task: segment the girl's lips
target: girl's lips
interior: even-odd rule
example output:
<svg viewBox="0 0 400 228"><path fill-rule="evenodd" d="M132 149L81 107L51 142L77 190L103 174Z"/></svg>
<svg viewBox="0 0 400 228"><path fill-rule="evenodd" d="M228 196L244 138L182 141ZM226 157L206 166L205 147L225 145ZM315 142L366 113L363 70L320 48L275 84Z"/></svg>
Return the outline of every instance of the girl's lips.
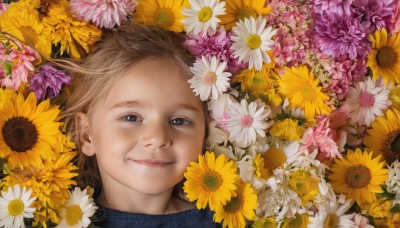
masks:
<svg viewBox="0 0 400 228"><path fill-rule="evenodd" d="M170 164L172 164L173 163L168 161L162 160L146 159L140 159L138 160L132 160L136 163L147 166L152 167L162 167L166 166Z"/></svg>

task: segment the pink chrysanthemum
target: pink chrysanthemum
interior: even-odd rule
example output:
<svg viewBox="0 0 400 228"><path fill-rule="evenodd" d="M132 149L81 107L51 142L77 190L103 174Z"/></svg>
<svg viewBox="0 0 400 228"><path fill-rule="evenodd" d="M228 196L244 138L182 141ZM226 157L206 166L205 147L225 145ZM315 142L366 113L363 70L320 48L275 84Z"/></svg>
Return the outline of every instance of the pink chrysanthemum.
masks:
<svg viewBox="0 0 400 228"><path fill-rule="evenodd" d="M7 11L7 10L9 6L9 4L4 3L0 2L0 15L6 11Z"/></svg>
<svg viewBox="0 0 400 228"><path fill-rule="evenodd" d="M360 18L354 17L354 15L348 16L330 12L327 12L322 15L316 14L315 21L314 36L316 43L321 51L325 54L332 56L334 59L344 55L352 59L355 58L364 57L368 55L370 49L370 44L366 36L365 29L361 23Z"/></svg>
<svg viewBox="0 0 400 228"><path fill-rule="evenodd" d="M322 14L326 11L337 13L340 15L349 15L351 14L350 9L351 3L352 5L352 0L315 0L313 9L315 13Z"/></svg>
<svg viewBox="0 0 400 228"><path fill-rule="evenodd" d="M221 62L227 62L228 71L234 74L237 70L247 68L247 66L244 62L239 60L238 57L234 57L234 52L230 49L232 45L232 42L229 38L230 35L226 31L221 29L220 31L212 35L205 34L198 36L186 36L186 40L184 43L185 45L191 53L198 58L202 58L202 56L209 58L213 56L217 57Z"/></svg>
<svg viewBox="0 0 400 228"><path fill-rule="evenodd" d="M366 32L369 34L377 30L388 27L390 24L393 13L394 12L395 4L394 0L355 0L353 3L354 14L362 18L361 23L366 26Z"/></svg>
<svg viewBox="0 0 400 228"><path fill-rule="evenodd" d="M127 20L128 15L131 15L135 6L138 4L136 0L71 0L70 3L71 11L77 14L78 18L88 22L91 21L99 27L111 29L116 25L120 26L123 22Z"/></svg>
<svg viewBox="0 0 400 228"><path fill-rule="evenodd" d="M397 5L395 7L394 14L393 14L391 19L391 23L389 27L391 29L392 33L396 33L400 32L400 1L397 1Z"/></svg>

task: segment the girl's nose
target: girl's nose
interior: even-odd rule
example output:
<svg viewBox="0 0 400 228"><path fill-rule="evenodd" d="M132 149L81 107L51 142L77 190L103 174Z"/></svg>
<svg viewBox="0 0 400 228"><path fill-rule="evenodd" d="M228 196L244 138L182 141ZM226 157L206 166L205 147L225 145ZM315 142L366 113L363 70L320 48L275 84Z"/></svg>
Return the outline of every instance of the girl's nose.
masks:
<svg viewBox="0 0 400 228"><path fill-rule="evenodd" d="M155 122L151 122L145 123L146 127L142 129L144 131L140 133L142 135L141 139L143 146L150 148L165 148L169 147L172 143L170 136L168 123L159 123L159 121L153 121Z"/></svg>

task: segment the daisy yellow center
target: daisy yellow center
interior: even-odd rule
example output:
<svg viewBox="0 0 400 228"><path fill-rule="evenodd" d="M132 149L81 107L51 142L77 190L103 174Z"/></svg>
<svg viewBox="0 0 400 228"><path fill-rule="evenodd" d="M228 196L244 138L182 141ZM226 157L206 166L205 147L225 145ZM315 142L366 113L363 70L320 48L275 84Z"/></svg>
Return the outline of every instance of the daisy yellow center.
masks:
<svg viewBox="0 0 400 228"><path fill-rule="evenodd" d="M253 34L249 36L246 40L246 44L250 49L254 50L260 47L261 43L261 39L259 35L255 34Z"/></svg>
<svg viewBox="0 0 400 228"><path fill-rule="evenodd" d="M241 117L240 122L241 126L247 128L251 127L253 122L253 121L252 117L248 115L243 115L245 116Z"/></svg>
<svg viewBox="0 0 400 228"><path fill-rule="evenodd" d="M210 71L211 72L206 73L204 77L204 81L205 85L210 86L214 84L215 84L215 83L217 79L217 77L215 73Z"/></svg>
<svg viewBox="0 0 400 228"><path fill-rule="evenodd" d="M382 152L386 162L389 164L393 163L396 159L399 159L400 161L400 129L398 129L394 131L389 133L385 138L385 140L382 145Z"/></svg>
<svg viewBox="0 0 400 228"><path fill-rule="evenodd" d="M208 7L205 7L201 8L201 9L198 14L198 18L199 22L206 22L212 17L213 13L212 9Z"/></svg>
<svg viewBox="0 0 400 228"><path fill-rule="evenodd" d="M378 66L385 68L390 68L394 66L397 61L397 56L395 51L390 47L384 46L378 50L378 53L376 59Z"/></svg>
<svg viewBox="0 0 400 228"><path fill-rule="evenodd" d="M173 12L169 9L159 9L154 15L154 19L157 24L166 28L170 27L174 22L174 16Z"/></svg>
<svg viewBox="0 0 400 228"><path fill-rule="evenodd" d="M222 178L220 174L214 171L210 170L203 175L202 180L202 184L203 188L209 191L217 190L222 184Z"/></svg>
<svg viewBox="0 0 400 228"><path fill-rule="evenodd" d="M371 178L371 174L370 169L365 166L361 165L357 165L348 168L345 174L345 182L350 188L357 189L367 187L367 186L370 182Z"/></svg>
<svg viewBox="0 0 400 228"><path fill-rule="evenodd" d="M303 96L304 100L309 101L315 101L315 99L317 95L317 94L314 88L310 87L311 86L306 86L303 90Z"/></svg>
<svg viewBox="0 0 400 228"><path fill-rule="evenodd" d="M328 215L325 219L324 224L324 228L336 228L339 222L339 221L338 217L334 214L332 214Z"/></svg>
<svg viewBox="0 0 400 228"><path fill-rule="evenodd" d="M245 20L243 19L248 18L252 16L255 17L257 17L257 13L256 12L253 8L246 6L244 6L237 10L236 17L238 22L240 20Z"/></svg>
<svg viewBox="0 0 400 228"><path fill-rule="evenodd" d="M227 202L227 204L223 206L224 210L225 211L229 213L234 213L240 210L242 207L243 201L242 203L242 198L238 196L239 197L233 197L230 202Z"/></svg>
<svg viewBox="0 0 400 228"><path fill-rule="evenodd" d="M71 226L75 225L81 220L83 213L81 207L77 205L71 205L66 209L66 213L65 218L67 224Z"/></svg>
<svg viewBox="0 0 400 228"><path fill-rule="evenodd" d="M37 33L36 33L32 27L21 27L20 29L24 38L26 42L27 43L32 45L33 44L37 44L38 42L38 37L39 37Z"/></svg>
<svg viewBox="0 0 400 228"><path fill-rule="evenodd" d="M283 150L279 148L270 148L263 154L265 168L266 168L269 170L274 170L282 165L287 161L287 157Z"/></svg>
<svg viewBox="0 0 400 228"><path fill-rule="evenodd" d="M4 127L3 125L2 131L5 143L9 146L11 150L18 152L26 152L34 147L38 140L38 132L36 127L31 121L24 117L13 117L5 122Z"/></svg>
<svg viewBox="0 0 400 228"><path fill-rule="evenodd" d="M22 214L24 210L24 204L22 200L18 199L13 199L15 200L10 201L8 205L8 212L11 216L15 216L14 217Z"/></svg>
<svg viewBox="0 0 400 228"><path fill-rule="evenodd" d="M367 108L373 106L375 102L375 98L374 97L371 93L365 92L360 95L359 100L360 106L365 107L363 108Z"/></svg>

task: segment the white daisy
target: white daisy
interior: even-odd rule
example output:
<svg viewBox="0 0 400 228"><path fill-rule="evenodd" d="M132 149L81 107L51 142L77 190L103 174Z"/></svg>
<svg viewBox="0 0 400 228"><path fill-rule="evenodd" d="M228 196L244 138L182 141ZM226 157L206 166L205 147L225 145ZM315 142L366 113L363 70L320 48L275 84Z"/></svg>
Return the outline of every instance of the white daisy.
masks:
<svg viewBox="0 0 400 228"><path fill-rule="evenodd" d="M30 207L32 203L36 200L36 197L31 197L32 190L27 191L25 187L21 188L18 184L13 187L9 187L7 192L2 191L0 198L0 227L25 227L24 218L32 218L34 217L33 213L35 212L36 208Z"/></svg>
<svg viewBox="0 0 400 228"><path fill-rule="evenodd" d="M70 197L68 201L64 206L61 211L61 219L60 224L56 227L74 227L78 228L83 227L87 227L91 224L90 218L95 212L96 208L93 198L90 197L85 188L83 191L77 187L75 187L74 191L69 193Z"/></svg>
<svg viewBox="0 0 400 228"><path fill-rule="evenodd" d="M254 17L246 18L242 21L237 22L236 26L231 29L234 34L231 38L234 42L231 48L233 49L235 57L238 57L240 61L249 62L249 69L252 69L254 65L257 70L262 70L263 61L268 64L271 60L266 51L271 50L270 46L275 42L271 38L276 32L276 30L272 30L272 27L266 27L266 20L260 15L256 20Z"/></svg>
<svg viewBox="0 0 400 228"><path fill-rule="evenodd" d="M200 95L200 100L204 101L210 98L210 95L215 101L224 92L230 87L229 80L231 73L224 71L228 62L220 62L215 56L208 58L202 56L202 59L197 59L193 66L189 68L194 75L189 81L190 86L196 94L196 95Z"/></svg>
<svg viewBox="0 0 400 228"><path fill-rule="evenodd" d="M216 31L217 26L220 21L217 17L225 14L225 1L221 2L218 0L189 0L191 8L185 8L180 12L187 17L181 21L184 25L187 33L191 33L192 31L195 36L201 32L212 31Z"/></svg>
<svg viewBox="0 0 400 228"><path fill-rule="evenodd" d="M228 129L230 134L230 138L235 141L243 147L246 147L255 142L258 135L265 138L265 134L264 130L269 126L265 121L266 117L270 114L269 106L259 105L258 107L257 102L251 102L249 105L246 100L242 99L240 104L234 103L230 104L229 111L230 117L228 120Z"/></svg>
<svg viewBox="0 0 400 228"><path fill-rule="evenodd" d="M382 80L372 81L370 77L364 81L359 82L355 84L355 87L350 87L347 96L346 100L342 107L344 111L352 113L350 120L353 123L358 123L362 125L370 126L371 122L375 120L377 116L384 116L383 110L387 109L391 105L391 101L389 99L390 88L388 86L384 86Z"/></svg>

